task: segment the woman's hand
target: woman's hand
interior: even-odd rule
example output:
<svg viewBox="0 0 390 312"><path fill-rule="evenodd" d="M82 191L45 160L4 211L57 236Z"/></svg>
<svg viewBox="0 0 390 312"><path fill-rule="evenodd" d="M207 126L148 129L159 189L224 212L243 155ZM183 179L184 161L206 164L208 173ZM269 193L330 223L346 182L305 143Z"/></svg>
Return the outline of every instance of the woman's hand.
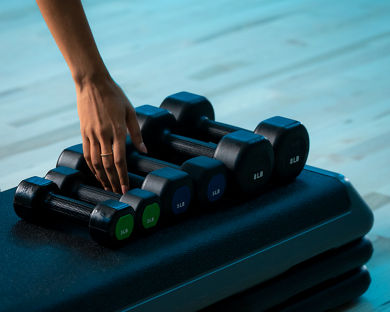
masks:
<svg viewBox="0 0 390 312"><path fill-rule="evenodd" d="M103 74L89 80L80 82L76 84L78 114L80 119L80 126L83 143L84 156L89 167L106 190L111 190L124 193L128 190L129 184L126 161L125 146L126 136L128 131L136 148L142 152L147 153L146 148L143 142L134 109L130 102L119 86L107 75Z"/></svg>
<svg viewBox="0 0 390 312"><path fill-rule="evenodd" d="M142 152L146 152L146 148L143 143L133 107L121 89L111 78L97 48L80 0L65 1L61 0L37 0L37 3L50 30L69 67L76 85L78 112L80 120L84 154L87 163L91 170L101 182L105 189L111 189L116 192L126 192L128 188L128 177L125 156L125 142L127 130L129 131L135 147Z"/></svg>

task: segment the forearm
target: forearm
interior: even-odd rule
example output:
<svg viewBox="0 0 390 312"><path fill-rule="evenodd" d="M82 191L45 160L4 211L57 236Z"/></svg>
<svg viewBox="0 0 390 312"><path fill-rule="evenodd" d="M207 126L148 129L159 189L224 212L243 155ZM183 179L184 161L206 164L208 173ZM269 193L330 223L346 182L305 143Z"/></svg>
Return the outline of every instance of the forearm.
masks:
<svg viewBox="0 0 390 312"><path fill-rule="evenodd" d="M81 86L86 82L109 77L109 74L99 53L93 37L86 17L80 0L36 0L45 21L69 67L76 85Z"/></svg>
<svg viewBox="0 0 390 312"><path fill-rule="evenodd" d="M147 153L146 147L143 143L134 108L121 89L111 78L98 51L80 0L36 0L42 15L69 67L76 85L77 107L80 120L80 129L83 142L83 149L84 157L91 171L103 185L106 190L125 193L129 186L126 159L125 145L127 130L128 130L134 144L140 152Z"/></svg>

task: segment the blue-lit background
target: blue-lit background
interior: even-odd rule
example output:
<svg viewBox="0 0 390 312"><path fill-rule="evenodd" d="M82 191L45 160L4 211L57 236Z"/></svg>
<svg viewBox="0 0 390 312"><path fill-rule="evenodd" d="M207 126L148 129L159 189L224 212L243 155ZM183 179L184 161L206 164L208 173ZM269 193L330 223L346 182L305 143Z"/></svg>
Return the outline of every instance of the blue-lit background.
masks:
<svg viewBox="0 0 390 312"><path fill-rule="evenodd" d="M206 95L214 105L217 119L252 129L261 120L274 115L281 115L302 121L308 129L311 137L311 150L308 163L345 174L375 211L376 223L370 237L374 242L376 250L370 269L374 280L371 287L358 305L369 312L389 300L390 252L390 1L347 0L337 1L207 1L203 0L181 1L92 1L83 1L88 19L103 58L114 79L120 84L134 105L149 104L158 105L169 94L184 90ZM70 73L41 16L35 1L0 1L0 190L12 188L22 179L32 175L41 175L54 166L60 151L67 146L81 142L73 82Z"/></svg>

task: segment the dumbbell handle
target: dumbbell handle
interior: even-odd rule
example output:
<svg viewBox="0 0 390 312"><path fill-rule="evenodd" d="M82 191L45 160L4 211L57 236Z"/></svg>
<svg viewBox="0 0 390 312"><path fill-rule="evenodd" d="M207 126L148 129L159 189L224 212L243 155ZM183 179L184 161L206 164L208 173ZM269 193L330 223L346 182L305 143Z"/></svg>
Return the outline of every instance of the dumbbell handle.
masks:
<svg viewBox="0 0 390 312"><path fill-rule="evenodd" d="M207 156L213 159L216 148L216 144L212 143L208 143L198 140L182 136L176 134L166 133L165 136L166 140L165 140L168 145L174 150L180 153L190 157L203 156Z"/></svg>
<svg viewBox="0 0 390 312"><path fill-rule="evenodd" d="M89 224L90 215L95 207L93 205L79 201L77 200L52 193L48 193L44 201L44 207L54 213L69 217L73 219L76 219L86 224Z"/></svg>
<svg viewBox="0 0 390 312"><path fill-rule="evenodd" d="M217 142L224 136L228 134L239 130L243 130L244 129L238 127L223 123L212 120L206 117L203 117L201 121L200 128L200 129L211 141L215 141Z"/></svg>
<svg viewBox="0 0 390 312"><path fill-rule="evenodd" d="M180 167L174 164L150 157L134 152L128 157L127 161L128 165L130 168L132 167L136 170L142 173L148 173L153 171L156 170L167 167L175 169L180 169Z"/></svg>
<svg viewBox="0 0 390 312"><path fill-rule="evenodd" d="M80 184L74 192L75 192L74 196L78 198L79 200L94 204L108 200L115 200L120 201L121 195L92 186L83 184Z"/></svg>
<svg viewBox="0 0 390 312"><path fill-rule="evenodd" d="M143 182L144 182L144 178L136 174L135 174L128 172L129 182L130 189L131 188L142 188Z"/></svg>

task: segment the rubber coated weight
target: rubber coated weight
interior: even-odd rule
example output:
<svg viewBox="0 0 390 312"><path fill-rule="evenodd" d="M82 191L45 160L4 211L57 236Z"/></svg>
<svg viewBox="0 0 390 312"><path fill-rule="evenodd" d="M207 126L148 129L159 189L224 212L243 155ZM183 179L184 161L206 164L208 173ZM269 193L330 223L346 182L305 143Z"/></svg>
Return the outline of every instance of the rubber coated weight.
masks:
<svg viewBox="0 0 390 312"><path fill-rule="evenodd" d="M145 144L152 155L164 155L171 160L175 158L175 152L184 155L187 159L189 158L201 155L214 158L223 162L228 170L230 179L231 189L237 189L245 193L255 194L262 190L270 177L273 167L274 156L272 147L269 141L265 138L247 131L241 130L228 134L221 139L218 144L208 143L171 133L171 129L175 128L176 121L174 116L166 110L149 105L144 105L136 108L137 117Z"/></svg>
<svg viewBox="0 0 390 312"><path fill-rule="evenodd" d="M309 150L309 136L307 131L303 124L298 121L290 119L284 117L276 116L263 121L255 128L254 133L264 136L270 140L274 150L275 158L273 176L274 180L284 182L292 180L302 171L307 159ZM169 96L163 101L160 107L168 110L175 116L177 123L176 132L196 138L214 142L218 142L223 136L238 130L243 129L227 124L214 121L215 115L212 105L206 97L187 92L180 92Z"/></svg>
<svg viewBox="0 0 390 312"><path fill-rule="evenodd" d="M161 201L162 213L166 216L179 215L185 213L189 208L193 194L193 184L191 179L187 173L183 171L166 167L167 168L162 168L149 173L146 177L142 177L135 174L129 173L130 185L151 191L159 196Z"/></svg>
<svg viewBox="0 0 390 312"><path fill-rule="evenodd" d="M79 155L83 155L83 151L82 144L78 144L69 147L64 150L60 155L57 161L56 167L61 167L59 166L67 167L81 171L87 177L89 184L100 185L94 175L90 170L84 158Z"/></svg>
<svg viewBox="0 0 390 312"><path fill-rule="evenodd" d="M277 181L288 182L298 176L305 166L309 152L309 136L307 131L303 124L298 121L278 116L274 116L263 121L255 128L254 132L267 137L270 141L274 149L275 159L274 176Z"/></svg>
<svg viewBox="0 0 390 312"><path fill-rule="evenodd" d="M137 151L129 138L128 137L126 144L126 155L128 168L132 171L136 171L142 174L146 174L155 170L167 167L183 171L188 173L192 180L194 185L194 192L198 203L205 204L213 203L222 198L226 187L226 169L223 163L216 159L204 156L200 156L192 158L184 162L180 167L174 164L141 154Z"/></svg>
<svg viewBox="0 0 390 312"><path fill-rule="evenodd" d="M86 178L80 171L66 167L61 166L51 170L46 174L45 179L49 180L55 183L63 195L94 204L108 200L116 200L127 204L133 208L135 212L135 228L138 230L146 230L151 229L157 225L160 215L160 201L157 195L148 191L136 188L129 191L122 195L107 191L97 187L87 185Z"/></svg>
<svg viewBox="0 0 390 312"><path fill-rule="evenodd" d="M193 184L189 175L183 171L171 168L163 168L149 173L146 177L143 177L129 172L129 176L130 188L139 188L154 193L160 198L161 218L168 218L174 215L178 215L186 212L190 205L193 194ZM61 154L57 162L57 166L62 166L66 163L71 169L73 165L77 164L79 168L85 168L84 163L86 164L83 154L82 143L65 149ZM84 169L90 172L88 167Z"/></svg>
<svg viewBox="0 0 390 312"><path fill-rule="evenodd" d="M95 206L83 202L59 195L59 188L51 181L38 177L31 177L31 178L21 181L16 190L14 198L14 209L17 215L22 218L31 221L39 223L47 223L54 217L66 217L83 223L88 226L91 237L99 243L110 246L116 246L126 241L130 238L133 231L134 223L134 211L129 205L113 200L108 200L100 203Z"/></svg>

